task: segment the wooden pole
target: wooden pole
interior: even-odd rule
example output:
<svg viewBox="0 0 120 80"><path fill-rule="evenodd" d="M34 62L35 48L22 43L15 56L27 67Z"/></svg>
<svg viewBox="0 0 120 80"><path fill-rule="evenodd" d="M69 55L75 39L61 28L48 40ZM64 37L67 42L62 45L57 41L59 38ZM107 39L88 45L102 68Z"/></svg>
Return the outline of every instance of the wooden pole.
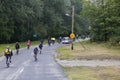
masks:
<svg viewBox="0 0 120 80"><path fill-rule="evenodd" d="M74 33L74 6L72 6L72 33ZM71 49L72 51L74 49L73 44L73 40L72 38Z"/></svg>
<svg viewBox="0 0 120 80"><path fill-rule="evenodd" d="M74 33L74 6L72 6L72 33Z"/></svg>

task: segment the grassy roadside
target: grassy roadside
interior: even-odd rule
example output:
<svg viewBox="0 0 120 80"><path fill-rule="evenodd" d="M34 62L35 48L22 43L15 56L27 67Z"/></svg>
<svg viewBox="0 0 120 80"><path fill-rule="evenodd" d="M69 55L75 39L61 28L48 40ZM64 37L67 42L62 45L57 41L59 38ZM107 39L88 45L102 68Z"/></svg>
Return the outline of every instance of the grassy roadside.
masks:
<svg viewBox="0 0 120 80"><path fill-rule="evenodd" d="M83 43L79 42L74 44L74 50L70 50L71 46L70 44L64 47L59 48L58 47L57 52L61 54L60 55L58 58L61 59L88 59L86 60L99 59L101 60L106 59L115 59L120 60L120 46L110 46L106 43L96 44L98 43L92 43L88 41L84 42L81 42Z"/></svg>
<svg viewBox="0 0 120 80"><path fill-rule="evenodd" d="M120 80L120 67L74 67L70 68L72 67L68 67L66 68L65 66L64 70L70 79L71 80Z"/></svg>
<svg viewBox="0 0 120 80"><path fill-rule="evenodd" d="M13 50L15 50L15 43L11 43L13 44L0 44L0 56L2 56L4 51L7 46L8 46ZM22 48L26 47L26 42L19 42L20 46L20 48ZM32 40L31 45L37 45L41 42L37 41L33 41Z"/></svg>
<svg viewBox="0 0 120 80"><path fill-rule="evenodd" d="M120 60L120 46L111 46L107 43L102 43L100 44L96 43L92 43L88 41L84 42L80 43L80 42L74 44L74 50L71 50L71 45L69 45L62 47L58 48L57 51L60 55L57 57L60 59L67 59L71 60L78 59L80 60L81 59L93 60L97 59L101 60L106 59L111 59ZM111 66L105 67L98 67L100 66L94 67L86 67L82 66L84 67L64 67L64 70L67 75L70 79L71 80L120 80L120 67Z"/></svg>

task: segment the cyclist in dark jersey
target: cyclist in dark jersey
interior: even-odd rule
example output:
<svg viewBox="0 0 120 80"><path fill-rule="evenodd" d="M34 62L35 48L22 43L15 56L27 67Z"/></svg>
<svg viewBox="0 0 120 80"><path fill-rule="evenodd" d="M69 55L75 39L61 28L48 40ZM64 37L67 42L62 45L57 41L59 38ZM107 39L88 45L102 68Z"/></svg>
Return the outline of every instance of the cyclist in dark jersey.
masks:
<svg viewBox="0 0 120 80"><path fill-rule="evenodd" d="M19 50L20 46L18 42L17 41L15 45L16 53L17 55L19 52Z"/></svg>
<svg viewBox="0 0 120 80"><path fill-rule="evenodd" d="M35 61L39 60L37 58L38 51L39 51L37 47L35 47L33 53L34 51L34 55Z"/></svg>

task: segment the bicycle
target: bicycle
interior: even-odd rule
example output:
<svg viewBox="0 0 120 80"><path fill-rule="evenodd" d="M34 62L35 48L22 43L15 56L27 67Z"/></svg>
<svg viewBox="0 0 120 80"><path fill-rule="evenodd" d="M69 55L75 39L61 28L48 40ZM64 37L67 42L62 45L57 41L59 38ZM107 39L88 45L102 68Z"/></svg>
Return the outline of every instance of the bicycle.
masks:
<svg viewBox="0 0 120 80"><path fill-rule="evenodd" d="M34 54L35 61L39 60L37 58L37 54Z"/></svg>
<svg viewBox="0 0 120 80"><path fill-rule="evenodd" d="M30 47L30 45L27 45L27 49L31 48Z"/></svg>
<svg viewBox="0 0 120 80"><path fill-rule="evenodd" d="M41 55L43 45L42 42L39 46L40 52Z"/></svg>
<svg viewBox="0 0 120 80"><path fill-rule="evenodd" d="M8 55L6 57L6 65L8 69L10 66L11 61L11 57L12 56Z"/></svg>
<svg viewBox="0 0 120 80"><path fill-rule="evenodd" d="M42 47L40 47L40 52L39 50L40 53L39 54L43 53L42 52Z"/></svg>
<svg viewBox="0 0 120 80"><path fill-rule="evenodd" d="M9 60L6 64L7 68L11 67L10 66L10 64Z"/></svg>
<svg viewBox="0 0 120 80"><path fill-rule="evenodd" d="M16 49L16 53L18 56L19 50L19 49Z"/></svg>
<svg viewBox="0 0 120 80"><path fill-rule="evenodd" d="M27 42L27 49L31 48L30 47L30 45L31 43L29 39Z"/></svg>
<svg viewBox="0 0 120 80"><path fill-rule="evenodd" d="M15 45L16 51L17 56L18 55L20 46L18 42L17 41Z"/></svg>

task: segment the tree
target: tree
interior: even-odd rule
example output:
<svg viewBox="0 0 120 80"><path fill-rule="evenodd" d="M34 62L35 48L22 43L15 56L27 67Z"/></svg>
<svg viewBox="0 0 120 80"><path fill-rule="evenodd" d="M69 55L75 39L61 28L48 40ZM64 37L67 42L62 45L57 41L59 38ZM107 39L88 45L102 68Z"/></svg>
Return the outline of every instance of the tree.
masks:
<svg viewBox="0 0 120 80"><path fill-rule="evenodd" d="M119 31L119 27L120 23L119 25L120 16L119 13L120 15L119 8L120 2L117 1L119 0L96 0L95 2L91 1L85 1L83 0L83 1L85 5L83 6L82 15L84 17L90 22L89 26L93 27L91 29L91 40L96 41L108 41L112 39L110 38L116 39L115 42L117 39L113 37L118 37L119 39L118 33L119 35L118 29Z"/></svg>
<svg viewBox="0 0 120 80"><path fill-rule="evenodd" d="M38 37L58 36L63 35L65 36L70 34L71 32L71 17L68 17L64 15L67 13L71 14L71 7L74 3L75 7L75 33L79 33L83 30L81 26L83 26L82 19L79 13L80 13L82 8L82 4L81 0L44 0L0 0L0 32L0 42L2 43L7 42L24 41L28 40L29 39L34 40L40 38ZM37 35L37 38L34 38L33 35Z"/></svg>

